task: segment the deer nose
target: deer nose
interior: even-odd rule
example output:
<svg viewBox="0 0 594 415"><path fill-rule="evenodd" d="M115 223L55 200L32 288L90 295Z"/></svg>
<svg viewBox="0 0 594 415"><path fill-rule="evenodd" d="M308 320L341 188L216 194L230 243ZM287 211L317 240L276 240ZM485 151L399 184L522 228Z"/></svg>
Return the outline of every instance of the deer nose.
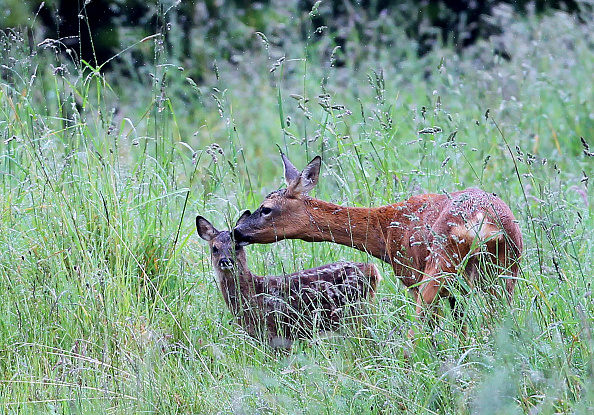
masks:
<svg viewBox="0 0 594 415"><path fill-rule="evenodd" d="M219 261L219 267L222 269L229 269L233 267L234 263L234 262L232 259L223 257Z"/></svg>
<svg viewBox="0 0 594 415"><path fill-rule="evenodd" d="M249 237L246 235L242 234L242 232L236 228L234 228L233 233L233 237L235 241L239 243L242 242L249 242Z"/></svg>

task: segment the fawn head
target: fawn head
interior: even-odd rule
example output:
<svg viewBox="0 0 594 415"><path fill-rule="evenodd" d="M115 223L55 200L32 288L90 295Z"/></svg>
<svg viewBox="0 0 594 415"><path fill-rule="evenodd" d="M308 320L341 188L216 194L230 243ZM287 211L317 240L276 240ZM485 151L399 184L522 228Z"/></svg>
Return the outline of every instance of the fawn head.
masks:
<svg viewBox="0 0 594 415"><path fill-rule="evenodd" d="M318 181L321 164L321 158L317 155L300 173L282 152L281 153L287 187L269 194L258 209L251 214L247 211L242 216L236 225L233 231L236 240L245 243L272 243L284 239L291 239L303 234L304 230L310 226L310 219L307 209L306 203L309 198L308 193L314 188Z"/></svg>
<svg viewBox="0 0 594 415"><path fill-rule="evenodd" d="M240 264L245 262L245 253L243 250L244 243L236 242L230 231L218 231L208 220L201 216L196 216L196 225L197 231L200 237L208 242L210 249L213 266L219 269L228 271L233 269L236 265L236 259ZM244 218L250 215L250 211L245 211L237 223L239 224Z"/></svg>

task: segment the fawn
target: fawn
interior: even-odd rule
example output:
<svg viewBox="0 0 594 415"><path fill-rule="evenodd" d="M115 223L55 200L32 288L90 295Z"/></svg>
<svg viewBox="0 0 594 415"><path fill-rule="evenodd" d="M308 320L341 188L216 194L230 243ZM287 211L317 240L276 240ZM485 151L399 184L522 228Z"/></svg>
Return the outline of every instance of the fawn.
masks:
<svg viewBox="0 0 594 415"><path fill-rule="evenodd" d="M448 297L457 319L462 315L455 305L455 300L448 289L460 272L469 287L484 286L498 277L504 276L507 299L511 301L519 269L519 260L524 246L520 228L509 207L495 195L476 188L472 188L447 194L425 194L414 196L405 201L381 207L349 207L337 205L308 196L318 181L322 158L317 156L300 172L282 152L287 187L269 194L258 209L238 223L234 229L234 239L240 243L271 243L284 239L299 239L310 242L329 241L364 251L390 264L395 274L409 289L415 300L417 315L422 318L426 308L440 297ZM412 328L408 337L415 337Z"/></svg>
<svg viewBox="0 0 594 415"><path fill-rule="evenodd" d="M365 302L371 300L374 296L377 285L382 278L376 266L370 263L340 262L320 266L291 274L278 276L256 276L249 270L243 244L235 242L230 231L219 231L205 218L197 216L196 225L199 236L209 243L211 258L219 288L228 307L248 334L254 337L267 340L271 347L289 349L296 338L310 338L315 331L323 332L337 330L345 315L355 315L358 308ZM247 210L239 219L236 226L241 224L251 213Z"/></svg>

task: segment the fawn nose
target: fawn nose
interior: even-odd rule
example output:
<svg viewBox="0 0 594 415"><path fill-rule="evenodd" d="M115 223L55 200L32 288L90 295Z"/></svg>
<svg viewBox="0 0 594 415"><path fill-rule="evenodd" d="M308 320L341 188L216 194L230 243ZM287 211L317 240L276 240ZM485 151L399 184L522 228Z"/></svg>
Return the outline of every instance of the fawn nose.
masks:
<svg viewBox="0 0 594 415"><path fill-rule="evenodd" d="M219 260L219 265L221 269L229 269L233 267L234 263L234 261L230 258L229 258L224 257Z"/></svg>

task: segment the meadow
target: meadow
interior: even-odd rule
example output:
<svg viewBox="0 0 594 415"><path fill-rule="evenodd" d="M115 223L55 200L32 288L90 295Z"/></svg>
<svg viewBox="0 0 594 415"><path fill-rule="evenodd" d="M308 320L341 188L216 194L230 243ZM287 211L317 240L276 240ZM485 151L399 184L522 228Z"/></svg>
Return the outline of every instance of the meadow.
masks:
<svg viewBox="0 0 594 415"><path fill-rule="evenodd" d="M259 414L527 414L592 413L594 409L593 192L589 179L594 173L594 22L560 12L524 17L508 11L498 15L503 32L457 53L446 41L420 58L414 44L385 17L369 30L367 39L351 39L348 48L337 49L328 36L274 43L267 33L254 33L254 48L231 60L216 60L200 83L187 76L187 63L175 48L176 24L143 39L135 37L118 55L112 72L80 62L56 40L38 39L16 29L0 32L0 195L0 414L184 413ZM437 328L419 327L416 347L406 360L408 329L416 325L414 302L388 266L356 250L332 244L291 241L247 247L249 264L256 274L282 274L343 259L375 262L385 276L363 328L348 327L339 335L297 342L290 353L278 353L241 331L218 293L206 243L197 236L194 221L199 213L220 229L231 227L244 209L255 209L269 192L284 186L280 147L300 169L317 154L323 157L322 174L313 196L351 206L381 206L424 192L449 192L475 186L493 192L508 203L521 225L526 246L513 304L488 303L480 291L461 298L467 313L468 335L463 337L445 302ZM132 53L142 48L153 54L152 63L134 68Z"/></svg>

